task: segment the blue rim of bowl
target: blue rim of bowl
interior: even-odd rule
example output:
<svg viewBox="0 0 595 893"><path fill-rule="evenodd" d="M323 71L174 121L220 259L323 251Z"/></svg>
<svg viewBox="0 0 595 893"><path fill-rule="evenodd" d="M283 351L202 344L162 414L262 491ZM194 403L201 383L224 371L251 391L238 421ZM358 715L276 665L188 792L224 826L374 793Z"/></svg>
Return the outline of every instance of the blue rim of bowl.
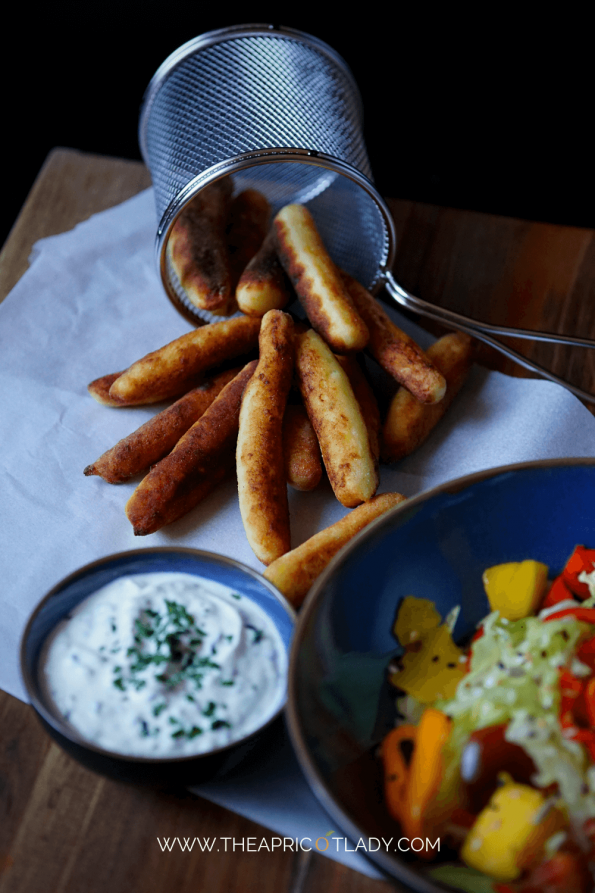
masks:
<svg viewBox="0 0 595 893"><path fill-rule="evenodd" d="M262 585L282 607L293 625L295 634L296 612L279 590L257 571L232 558L207 551L183 547L152 547L114 553L86 564L61 579L38 603L29 616L20 644L20 673L31 704L50 727L73 743L111 759L147 765L184 764L205 757L222 754L260 734L282 714L287 704L288 688L284 701L268 720L250 733L221 747L199 753L182 756L146 757L127 755L99 747L80 735L60 717L58 711L53 714L38 697L27 666L26 645L30 631L38 615L51 599L60 593L79 578L114 561L137 558L141 560L157 555L177 555L190 558L197 558L218 565L242 571Z"/></svg>
<svg viewBox="0 0 595 893"><path fill-rule="evenodd" d="M580 467L595 467L595 458L587 457L536 460L497 467L472 473L443 483L410 498L381 515L356 534L334 557L313 585L299 613L292 644L288 672L288 696L285 714L290 740L298 762L313 793L330 818L338 824L351 841L366 837L366 832L359 828L336 801L326 784L310 754L302 735L295 700L297 656L301 645L301 640L310 615L322 598L327 581L337 569L361 543L373 537L377 530L397 515L403 514L441 494L456 494L482 481L508 474L528 470ZM445 886L424 876L404 862L380 851L372 857L366 853L366 858L387 875L409 885L417 893L440 893L457 889Z"/></svg>

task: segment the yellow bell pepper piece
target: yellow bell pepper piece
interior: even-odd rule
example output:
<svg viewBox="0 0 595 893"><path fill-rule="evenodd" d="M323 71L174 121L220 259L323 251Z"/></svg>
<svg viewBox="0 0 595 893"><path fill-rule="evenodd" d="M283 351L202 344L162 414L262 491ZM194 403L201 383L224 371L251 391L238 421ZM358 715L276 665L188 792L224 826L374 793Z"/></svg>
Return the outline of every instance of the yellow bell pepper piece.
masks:
<svg viewBox="0 0 595 893"><path fill-rule="evenodd" d="M463 651L455 645L448 627L442 625L425 633L419 649L406 651L401 659L402 669L390 676L390 682L415 698L423 704L430 704L439 699L449 699L455 696L457 686L466 673Z"/></svg>
<svg viewBox="0 0 595 893"><path fill-rule="evenodd" d="M483 575L483 584L492 610L498 610L501 617L510 620L518 620L534 613L545 594L547 584L548 566L532 559L519 562L504 563L487 569Z"/></svg>
<svg viewBox="0 0 595 893"><path fill-rule="evenodd" d="M441 617L433 602L427 599L406 596L400 604L396 621L393 628L393 633L404 648L408 648L414 643L423 639L426 634L441 624Z"/></svg>
<svg viewBox="0 0 595 893"><path fill-rule="evenodd" d="M470 867L477 869L499 881L512 881L518 878L522 872L540 859L546 842L552 835L563 828L566 823L560 811L552 807L543 814L546 801L540 792L528 786L512 782L506 784L495 792L488 805L478 816L465 841L460 853L463 862Z"/></svg>

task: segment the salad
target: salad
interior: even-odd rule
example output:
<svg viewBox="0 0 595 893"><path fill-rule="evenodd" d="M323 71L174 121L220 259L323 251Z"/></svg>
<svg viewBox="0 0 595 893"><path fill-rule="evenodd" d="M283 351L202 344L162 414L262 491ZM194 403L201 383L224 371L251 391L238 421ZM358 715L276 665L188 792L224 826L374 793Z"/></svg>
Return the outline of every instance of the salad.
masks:
<svg viewBox="0 0 595 893"><path fill-rule="evenodd" d="M492 611L479 625L468 648L460 648L451 637L459 609L442 618L429 600L406 597L399 606L394 632L405 652L389 669L391 683L400 691L397 700L400 721L381 744L386 805L408 839L441 837L441 854L452 851L452 862L428 868L428 875L459 890L485 893L592 893L595 883L595 550L577 546L560 575L550 583L547 566L531 559L488 568L482 578Z"/></svg>

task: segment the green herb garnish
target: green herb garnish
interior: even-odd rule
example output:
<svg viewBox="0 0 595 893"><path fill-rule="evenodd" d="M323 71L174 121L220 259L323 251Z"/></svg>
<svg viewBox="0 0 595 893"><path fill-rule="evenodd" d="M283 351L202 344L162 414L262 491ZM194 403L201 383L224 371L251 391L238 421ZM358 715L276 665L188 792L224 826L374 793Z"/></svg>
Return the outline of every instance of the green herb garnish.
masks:
<svg viewBox="0 0 595 893"><path fill-rule="evenodd" d="M185 729L182 727L173 732L171 736L173 738L180 738L185 737L189 739L193 739L202 733L202 729L196 726L192 726L191 728ZM179 721L172 718L171 717L170 722L179 723Z"/></svg>
<svg viewBox="0 0 595 893"><path fill-rule="evenodd" d="M206 635L205 631L196 625L194 618L183 605L166 599L166 613L148 608L143 610L134 622L134 645L128 648L126 654L129 659L127 667L118 666L113 669L117 675L113 684L124 692L129 685L138 690L146 685L146 678L139 678L141 674L145 675L153 666L156 670L155 679L170 690L186 682L193 683L197 690L201 688L205 672L214 669L220 669L220 665L207 656L201 656L199 650ZM166 704L158 704L153 710L155 717L165 708ZM192 695L187 695L189 700L193 700ZM200 733L194 731L193 736Z"/></svg>
<svg viewBox="0 0 595 893"><path fill-rule="evenodd" d="M264 637L264 631L257 628L249 624L246 624L246 628L249 629L253 632L254 636L252 643L253 644L259 643Z"/></svg>

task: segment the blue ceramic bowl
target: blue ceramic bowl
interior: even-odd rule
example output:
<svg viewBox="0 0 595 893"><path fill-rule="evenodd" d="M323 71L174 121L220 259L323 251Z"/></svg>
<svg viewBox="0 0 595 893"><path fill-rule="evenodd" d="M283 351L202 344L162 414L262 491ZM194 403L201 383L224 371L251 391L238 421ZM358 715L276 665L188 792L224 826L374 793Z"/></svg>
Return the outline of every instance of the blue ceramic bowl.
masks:
<svg viewBox="0 0 595 893"><path fill-rule="evenodd" d="M339 553L315 585L299 616L290 662L287 718L291 737L299 761L315 794L336 825L352 841L395 838L389 852L383 845L369 855L379 868L420 893L435 893L446 888L426 876L425 866L413 856L394 852L401 831L383 805L381 773L374 749L395 721L394 692L387 683L387 665L401 650L391 632L399 602L406 594L432 599L443 617L454 605L462 605L454 637L463 641L490 610L481 582L484 569L499 563L532 558L548 564L553 575L561 570L576 543L595 547L595 460L568 459L511 466L465 477L432 490L401 505L370 525Z"/></svg>
<svg viewBox="0 0 595 893"><path fill-rule="evenodd" d="M80 736L65 722L40 683L40 656L45 640L60 621L89 595L121 576L143 573L170 571L182 572L217 581L250 598L262 608L274 622L288 653L294 631L295 613L276 588L255 571L231 559L207 552L189 549L164 547L141 549L112 555L87 565L64 579L53 588L38 605L30 617L21 642L21 673L33 707L46 730L70 755L92 770L126 781L168 785L197 783L220 776L235 766L256 747L263 746L283 710L284 705L260 728L236 742L202 754L182 757L148 758L126 756L94 746Z"/></svg>

